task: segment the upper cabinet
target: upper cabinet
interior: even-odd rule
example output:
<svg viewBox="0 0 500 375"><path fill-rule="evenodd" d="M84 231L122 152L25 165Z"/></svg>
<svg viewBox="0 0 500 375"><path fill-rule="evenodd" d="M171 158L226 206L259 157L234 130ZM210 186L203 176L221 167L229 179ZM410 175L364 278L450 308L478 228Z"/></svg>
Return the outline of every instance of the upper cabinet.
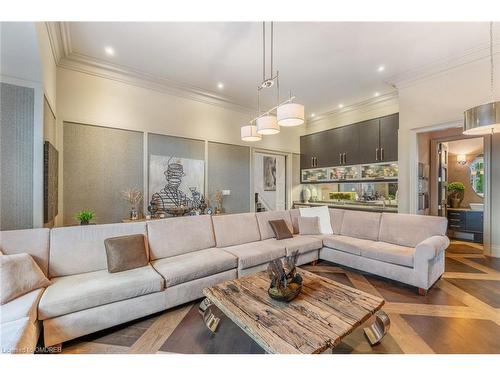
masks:
<svg viewBox="0 0 500 375"><path fill-rule="evenodd" d="M392 115L383 117L307 135L301 137L301 169L318 168L398 161L398 139L399 117L397 113Z"/></svg>

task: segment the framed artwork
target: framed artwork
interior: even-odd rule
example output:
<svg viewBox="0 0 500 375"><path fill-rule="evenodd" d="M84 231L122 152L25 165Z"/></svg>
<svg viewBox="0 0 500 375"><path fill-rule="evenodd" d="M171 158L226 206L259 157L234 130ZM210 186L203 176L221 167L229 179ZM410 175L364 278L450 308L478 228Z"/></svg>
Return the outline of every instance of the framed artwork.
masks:
<svg viewBox="0 0 500 375"><path fill-rule="evenodd" d="M263 156L263 173L264 191L276 191L276 156Z"/></svg>
<svg viewBox="0 0 500 375"><path fill-rule="evenodd" d="M52 222L58 213L58 152L54 146L49 142L45 140L44 145L44 224Z"/></svg>

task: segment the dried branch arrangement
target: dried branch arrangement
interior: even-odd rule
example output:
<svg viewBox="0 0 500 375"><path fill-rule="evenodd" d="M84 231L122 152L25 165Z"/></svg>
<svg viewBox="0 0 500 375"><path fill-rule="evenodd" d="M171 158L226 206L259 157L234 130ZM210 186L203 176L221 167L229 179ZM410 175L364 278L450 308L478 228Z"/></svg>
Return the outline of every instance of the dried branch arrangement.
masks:
<svg viewBox="0 0 500 375"><path fill-rule="evenodd" d="M135 188L130 188L126 190L121 192L123 199L127 201L131 206L135 208L141 203L143 199L143 195L141 191L139 189Z"/></svg>

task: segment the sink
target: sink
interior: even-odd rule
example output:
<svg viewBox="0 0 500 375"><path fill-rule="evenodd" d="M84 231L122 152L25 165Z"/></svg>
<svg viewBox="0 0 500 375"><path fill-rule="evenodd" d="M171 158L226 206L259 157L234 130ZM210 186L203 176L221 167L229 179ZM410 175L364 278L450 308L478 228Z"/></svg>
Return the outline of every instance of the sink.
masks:
<svg viewBox="0 0 500 375"><path fill-rule="evenodd" d="M469 205L472 210L475 211L483 211L484 209L484 204L482 203L470 203Z"/></svg>

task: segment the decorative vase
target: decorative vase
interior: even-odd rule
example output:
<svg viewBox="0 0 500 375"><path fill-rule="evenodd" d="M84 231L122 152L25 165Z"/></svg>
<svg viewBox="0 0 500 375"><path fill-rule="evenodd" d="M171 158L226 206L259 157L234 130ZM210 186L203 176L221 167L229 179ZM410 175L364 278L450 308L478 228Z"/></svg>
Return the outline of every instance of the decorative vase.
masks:
<svg viewBox="0 0 500 375"><path fill-rule="evenodd" d="M80 225L89 225L89 220L81 220Z"/></svg>
<svg viewBox="0 0 500 375"><path fill-rule="evenodd" d="M459 208L462 200L460 197L456 198L455 197L451 197L450 199L451 207L454 208Z"/></svg>
<svg viewBox="0 0 500 375"><path fill-rule="evenodd" d="M311 198L311 193L310 189L306 186L303 188L302 195L303 200L306 204Z"/></svg>
<svg viewBox="0 0 500 375"><path fill-rule="evenodd" d="M130 212L130 220L137 220L139 216L138 214L138 210L136 208L132 208Z"/></svg>

